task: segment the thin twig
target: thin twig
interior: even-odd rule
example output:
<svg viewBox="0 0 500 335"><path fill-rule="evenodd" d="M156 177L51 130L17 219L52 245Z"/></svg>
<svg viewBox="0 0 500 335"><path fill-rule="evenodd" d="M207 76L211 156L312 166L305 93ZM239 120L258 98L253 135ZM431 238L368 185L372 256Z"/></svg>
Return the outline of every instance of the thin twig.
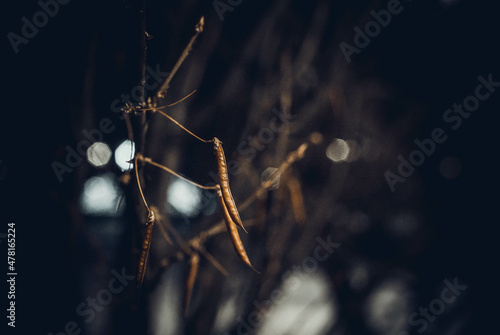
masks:
<svg viewBox="0 0 500 335"><path fill-rule="evenodd" d="M210 238L216 235L224 233L227 231L224 221L219 221L218 223L213 226L209 229L201 233L201 234L194 238L189 241L190 244L198 244L202 245ZM244 225L248 227L252 227L258 224L252 219L247 219L249 220L243 220Z"/></svg>
<svg viewBox="0 0 500 335"><path fill-rule="evenodd" d="M137 182L140 193L143 201L149 213L151 211L147 203L144 195L142 189L141 184L139 178L138 168L137 163L138 156L142 156L141 154L137 154L134 159L134 168Z"/></svg>
<svg viewBox="0 0 500 335"><path fill-rule="evenodd" d="M128 136L129 141L131 142L130 149L130 156L129 165L127 170L123 176L122 182L126 185L128 184L130 177L130 171L132 167L132 163L134 152L132 144L134 144L134 137L132 125L130 119L129 114L128 112L124 110L123 112L123 116L126 124ZM115 211L118 212L124 197L124 193L122 190L122 192L117 203Z"/></svg>
<svg viewBox="0 0 500 335"><path fill-rule="evenodd" d="M182 179L191 184L202 189L204 189L211 190L209 189L217 190L219 186L218 185L210 186L204 186L197 183L189 179L162 165L151 160L151 158L142 156L140 153L136 155L135 159L149 164L157 167L165 171L170 173L175 176Z"/></svg>
<svg viewBox="0 0 500 335"><path fill-rule="evenodd" d="M124 112L128 114L132 111L156 111L157 109L161 109L171 107L185 100L195 93L196 91L197 90L193 90L192 92L187 95L183 98L175 102L165 106L156 107L149 97L148 99L148 103L147 107L137 106L127 106L127 108L125 108Z"/></svg>
<svg viewBox="0 0 500 335"><path fill-rule="evenodd" d="M195 35L191 39L176 63L173 68L171 72L156 94L156 100L160 99L165 97L167 89L168 89L171 81L178 70L184 61L187 56L188 56L193 44L198 36L203 30L204 24L204 17L202 16L197 24L195 28Z"/></svg>
<svg viewBox="0 0 500 335"><path fill-rule="evenodd" d="M146 80L145 76L146 72L146 65L147 47L146 40L145 5L145 1L141 1L140 5L139 14L140 18L139 35L140 36L139 41L140 52L139 57L139 79L140 95L139 102L142 106L145 101L145 84Z"/></svg>
<svg viewBox="0 0 500 335"><path fill-rule="evenodd" d="M123 114L127 129L128 138L131 143L130 144L130 158L128 171L132 170L131 169L131 161L133 158L134 152L133 148L134 140L134 136L132 124L130 118L129 113L128 113L124 111Z"/></svg>
<svg viewBox="0 0 500 335"><path fill-rule="evenodd" d="M157 109L158 109L171 107L185 100L195 93L196 91L197 90L193 90L193 91L183 98L174 103L165 106L159 107L154 108Z"/></svg>
<svg viewBox="0 0 500 335"><path fill-rule="evenodd" d="M203 142L208 143L213 142L213 139L209 140L205 140L196 135L192 132L182 125L177 121L173 118L167 114L157 109L155 109L156 111L169 119L181 128L194 137Z"/></svg>
<svg viewBox="0 0 500 335"><path fill-rule="evenodd" d="M191 253L191 250L186 242L178 232L164 216L160 214L157 215L157 220L158 220L160 224L158 225L161 226L163 224L172 234L177 243L181 248L184 253L188 255Z"/></svg>
<svg viewBox="0 0 500 335"><path fill-rule="evenodd" d="M163 237L167 242L168 244L173 245L174 245L173 241L172 240L166 231L162 224L159 224L158 226Z"/></svg>
<svg viewBox="0 0 500 335"><path fill-rule="evenodd" d="M227 270L219 263L215 257L208 252L207 253L206 249L201 245L196 248L196 250L197 250L220 272L225 276L227 277L229 274Z"/></svg>

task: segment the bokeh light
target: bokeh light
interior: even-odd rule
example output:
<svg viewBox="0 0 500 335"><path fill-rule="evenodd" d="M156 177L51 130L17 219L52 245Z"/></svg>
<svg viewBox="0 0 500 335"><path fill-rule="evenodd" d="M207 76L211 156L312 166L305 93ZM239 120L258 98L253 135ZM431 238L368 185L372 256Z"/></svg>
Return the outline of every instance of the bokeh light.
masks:
<svg viewBox="0 0 500 335"><path fill-rule="evenodd" d="M202 198L200 189L184 180L179 178L172 179L172 181L167 191L167 201L169 205L169 211L173 214L180 214L184 216L192 217L197 215L201 210L200 206Z"/></svg>
<svg viewBox="0 0 500 335"><path fill-rule="evenodd" d="M94 166L98 167L105 166L109 161L111 157L112 153L110 147L106 143L100 142L94 142L87 150L87 158L88 162Z"/></svg>
<svg viewBox="0 0 500 335"><path fill-rule="evenodd" d="M331 144L327 147L326 152L326 156L330 159L335 162L339 162L344 161L346 160L349 154L350 149L348 144L345 140L337 138L333 140Z"/></svg>
<svg viewBox="0 0 500 335"><path fill-rule="evenodd" d="M120 195L119 187L114 175L110 173L108 173L98 176L94 176L90 178L85 182L80 200L80 207L81 211L84 215L107 216L117 216L121 214L123 210L123 204L119 207L117 213L117 207Z"/></svg>
<svg viewBox="0 0 500 335"><path fill-rule="evenodd" d="M259 335L278 335L323 334L337 321L337 308L332 297L330 286L326 277L319 269L315 273L307 273L304 271L297 271L285 279L282 285L279 289L282 296L274 301L270 309L259 326L257 333Z"/></svg>
<svg viewBox="0 0 500 335"><path fill-rule="evenodd" d="M130 141L131 140L126 140L120 144L115 151L115 160L116 164L120 167L122 171L125 171L129 169L129 167L134 166L128 162L134 156L135 152L135 143Z"/></svg>
<svg viewBox="0 0 500 335"><path fill-rule="evenodd" d="M367 324L373 329L374 333L378 334L397 335L407 327L408 323L408 317L412 312L412 304L413 298L412 293L405 281L399 278L392 278L384 281L374 288L367 300L366 307Z"/></svg>

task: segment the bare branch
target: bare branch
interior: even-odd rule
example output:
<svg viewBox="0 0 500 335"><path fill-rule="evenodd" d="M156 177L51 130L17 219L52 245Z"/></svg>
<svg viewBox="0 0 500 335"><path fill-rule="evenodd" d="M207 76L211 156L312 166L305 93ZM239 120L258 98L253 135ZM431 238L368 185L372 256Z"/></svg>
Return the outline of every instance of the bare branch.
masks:
<svg viewBox="0 0 500 335"><path fill-rule="evenodd" d="M171 81L178 70L191 50L194 43L199 34L203 31L204 23L204 17L202 16L197 24L195 28L195 34L191 39L176 63L173 68L171 72L162 85L158 91L155 98L157 100L164 98L169 87Z"/></svg>

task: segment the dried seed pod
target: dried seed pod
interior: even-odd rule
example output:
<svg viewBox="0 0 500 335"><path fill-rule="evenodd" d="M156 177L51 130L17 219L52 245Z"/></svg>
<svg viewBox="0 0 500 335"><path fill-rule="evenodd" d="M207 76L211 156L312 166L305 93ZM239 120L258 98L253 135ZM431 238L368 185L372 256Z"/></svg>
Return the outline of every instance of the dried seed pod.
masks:
<svg viewBox="0 0 500 335"><path fill-rule="evenodd" d="M255 271L259 273L252 265L249 259L242 242L240 238L237 230L236 225L233 221L227 208L224 200L222 191L219 188L217 191L218 197L224 216L228 232L229 232L234 247L238 255L243 262L249 266Z"/></svg>
<svg viewBox="0 0 500 335"><path fill-rule="evenodd" d="M192 293L196 278L198 270L199 264L199 257L198 253L194 253L191 255L190 262L190 266L188 275L186 283L184 299L184 310L183 312L185 317L187 315Z"/></svg>
<svg viewBox="0 0 500 335"><path fill-rule="evenodd" d="M239 226L246 232L247 232L243 225L239 214L231 191L229 185L229 180L228 176L227 165L224 152L222 146L222 142L218 138L214 137L213 139L214 145L214 151L216 156L221 189L222 189L222 194L225 205L233 222L234 222Z"/></svg>
<svg viewBox="0 0 500 335"><path fill-rule="evenodd" d="M137 286L140 288L144 279L147 265L148 256L150 248L153 228L154 228L155 216L153 211L150 211L148 216L147 227L146 233L143 241L141 253L139 261L138 269L137 282Z"/></svg>

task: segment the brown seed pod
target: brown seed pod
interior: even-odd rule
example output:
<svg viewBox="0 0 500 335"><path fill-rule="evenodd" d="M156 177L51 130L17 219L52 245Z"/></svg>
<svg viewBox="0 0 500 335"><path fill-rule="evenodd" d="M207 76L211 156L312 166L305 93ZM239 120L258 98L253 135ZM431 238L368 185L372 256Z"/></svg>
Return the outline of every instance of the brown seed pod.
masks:
<svg viewBox="0 0 500 335"><path fill-rule="evenodd" d="M237 230L236 225L233 221L227 208L224 200L222 191L219 188L217 191L218 197L224 216L228 232L229 232L234 247L238 255L243 262L252 268L255 272L259 273L252 265L249 259L242 242L240 238Z"/></svg>
<svg viewBox="0 0 500 335"><path fill-rule="evenodd" d="M222 146L222 142L218 138L214 137L213 139L214 145L214 151L216 156L221 189L222 189L222 194L225 205L233 221L239 226L246 232L247 232L243 225L239 214L231 191L229 185L229 180L228 176L227 165L224 152Z"/></svg>
<svg viewBox="0 0 500 335"><path fill-rule="evenodd" d="M184 309L183 311L185 317L187 314L191 298L192 293L196 278L198 270L199 264L199 257L198 253L194 253L191 255L190 262L190 266L188 275L186 283L184 299Z"/></svg>
<svg viewBox="0 0 500 335"><path fill-rule="evenodd" d="M150 248L153 228L154 228L155 216L153 211L150 211L148 217L147 228L145 236L143 241L141 253L139 261L138 269L137 282L137 286L140 288L144 279L147 265L148 256Z"/></svg>

